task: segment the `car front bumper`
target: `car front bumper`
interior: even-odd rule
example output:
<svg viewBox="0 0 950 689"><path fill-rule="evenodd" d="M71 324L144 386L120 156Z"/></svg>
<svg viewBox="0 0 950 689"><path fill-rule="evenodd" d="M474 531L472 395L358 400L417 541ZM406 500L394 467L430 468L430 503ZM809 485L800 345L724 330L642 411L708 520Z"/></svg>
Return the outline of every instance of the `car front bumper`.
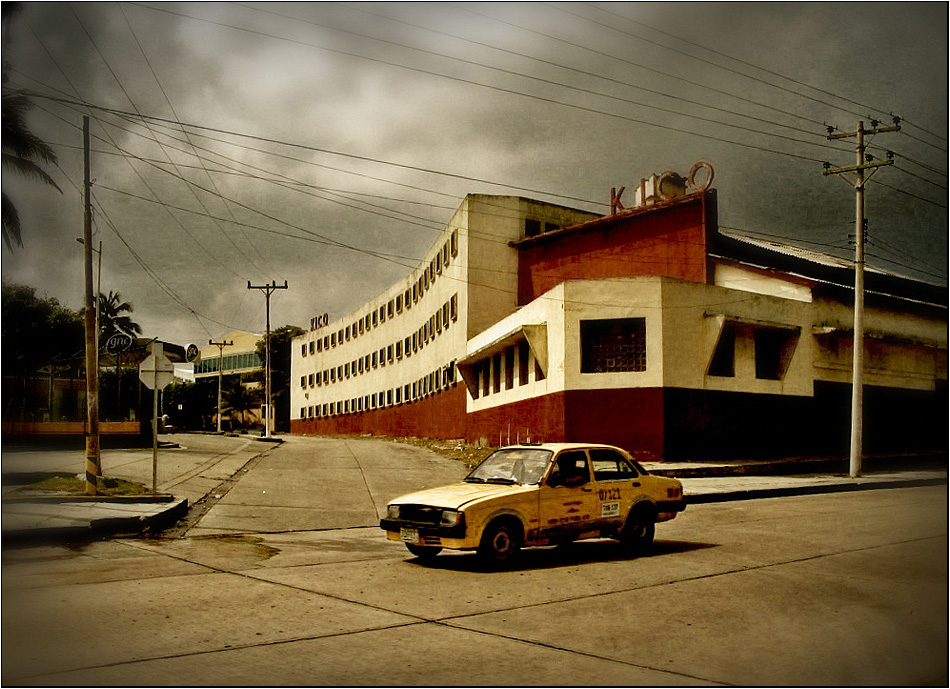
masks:
<svg viewBox="0 0 950 689"><path fill-rule="evenodd" d="M455 526L449 527L404 520L380 519L380 527L387 532L387 539L414 543L420 545L440 545L444 547L465 547L463 546L452 546L446 543L451 542L464 542L466 531L466 526L464 522ZM411 530L418 534L418 540L406 540L404 534Z"/></svg>

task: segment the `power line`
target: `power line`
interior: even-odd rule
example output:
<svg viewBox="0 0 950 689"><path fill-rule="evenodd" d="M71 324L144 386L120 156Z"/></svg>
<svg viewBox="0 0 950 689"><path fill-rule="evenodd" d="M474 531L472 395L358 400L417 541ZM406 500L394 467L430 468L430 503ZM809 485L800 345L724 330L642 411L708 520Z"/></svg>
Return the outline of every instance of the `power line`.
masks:
<svg viewBox="0 0 950 689"><path fill-rule="evenodd" d="M118 6L121 13L137 47L142 55L155 81L175 119L178 119L178 115L169 97L143 47L128 18L120 2ZM245 240L266 265L267 261L254 244L244 235ZM218 225L219 230L224 234L234 247L240 251L236 244L220 225ZM212 186L217 191L216 183L205 168L205 172ZM233 221L234 217L229 206L225 203L225 207ZM195 194L196 200L204 207L200 198ZM176 164L171 159L166 152L166 156L172 164ZM187 133L185 133L186 140L190 143ZM156 136L155 141L161 146ZM200 157L196 156L200 162L203 162Z"/></svg>
<svg viewBox="0 0 950 689"><path fill-rule="evenodd" d="M605 9L598 5L593 5L598 10L651 30L674 39L779 78L784 79L792 83L835 98L867 110L885 113L887 109L864 104L841 95L796 79L787 75L763 67L709 47L672 34L645 23ZM811 100L859 117L865 116L866 113L847 109L747 74L675 49L635 34L628 34L649 42L660 47L773 87L791 94ZM941 141L946 142L948 138L937 134L903 118L903 124L908 124ZM947 149L904 132L905 136L946 153ZM894 114L889 112L889 117Z"/></svg>
<svg viewBox="0 0 950 689"><path fill-rule="evenodd" d="M350 249L378 257L379 258L384 258L384 260L395 258L399 258L412 261L413 260L417 260L410 257L400 256L402 257L396 257L392 255L386 256L379 255L375 252L371 252L363 250L358 247L347 246L346 248L350 248ZM258 229L262 229L263 231L300 239L303 238L295 235L289 235L275 231L262 228L255 228ZM843 248L832 244L823 244L819 242L807 242L820 246L828 246L834 248ZM278 222L283 222L264 213L260 212L264 216L269 218L278 220ZM300 228L291 224L287 225L306 232L303 228ZM198 187L209 193L213 193L212 191L200 186ZM173 207L177 209L190 212L195 212L188 209ZM395 262L404 267L410 267L401 263L397 260L392 262ZM324 243L328 243L333 244L332 240L324 240ZM774 236L784 238L788 238L781 235L771 235ZM250 227L256 227L254 226L241 223L242 225ZM896 191L902 191L892 187L890 187ZM124 152L125 155L132 155L127 152ZM231 200L226 197L222 197L226 200ZM255 212L259 212L254 209L249 209ZM158 169L162 169L157 164ZM759 233L764 235L767 233ZM123 193L129 193L127 192L120 192ZM133 155L132 157L138 157ZM906 191L901 193L907 193ZM259 149L253 149L256 150L261 150ZM119 149L120 151L123 149ZM162 170L166 172L168 171Z"/></svg>
<svg viewBox="0 0 950 689"><path fill-rule="evenodd" d="M680 128L581 105L566 102L551 98L468 79L426 69L397 63L352 52L318 45L257 30L240 27L229 24L139 3L130 3L149 9L261 36L357 58L384 65L448 79L462 83L555 105L566 107L583 112L591 113L683 134L687 134L710 140L799 159L821 162L817 159L806 156L739 141L697 132L685 132ZM534 190L525 189L531 193L545 193ZM813 144L821 147L826 144Z"/></svg>
<svg viewBox="0 0 950 689"><path fill-rule="evenodd" d="M349 30L344 29L243 3L231 3L266 14L312 25L443 58L548 84L668 113L768 136L773 136L811 145L823 145L819 142L803 140L741 126L632 100L531 75L449 55ZM466 38L440 30L422 26L360 8L344 5L348 9L403 25L444 36L467 43L589 77L712 110L740 117L805 134L814 135L814 131L715 106L589 71L482 42ZM638 64L643 69L651 69Z"/></svg>
<svg viewBox="0 0 950 689"><path fill-rule="evenodd" d="M86 27L72 6L72 2L68 4L73 15L106 67L131 105L135 108L134 102L94 40ZM183 225L176 218L172 216L181 229L210 257L223 268L236 277L242 277L222 262L219 257L209 250ZM148 183L129 162L131 169L139 178L144 186L157 198L159 197ZM84 100L80 105L86 108L93 107Z"/></svg>
<svg viewBox="0 0 950 689"><path fill-rule="evenodd" d="M536 35L607 58L657 74L666 78L675 80L735 99L755 106L795 118L819 126L823 123L801 115L787 111L772 105L755 101L746 97L713 87L708 84L694 81L678 75L653 68L619 56L614 53L605 52L505 20L476 11L468 7L464 7L452 4L457 9L471 13L521 30ZM560 11L568 12L559 6L551 6ZM589 21L593 21L579 15L574 15Z"/></svg>
<svg viewBox="0 0 950 689"><path fill-rule="evenodd" d="M947 204L938 202L898 188L876 179L871 179L870 182L884 187L896 192L944 209L948 208Z"/></svg>
<svg viewBox="0 0 950 689"><path fill-rule="evenodd" d="M834 93L805 83L788 76L775 72L725 53L680 37L647 24L612 11L607 10L598 5L591 5L600 11L639 26L643 27L701 49L771 75L780 77L793 83L833 97L863 108L882 111L877 108L861 104ZM662 43L617 28L575 13L567 12L576 17L585 19L600 26L613 29L628 36L638 38L651 44L729 72L789 93L860 117L865 113L855 112L814 97L787 88L771 82L670 47ZM568 12L562 8L557 7L562 11Z"/></svg>

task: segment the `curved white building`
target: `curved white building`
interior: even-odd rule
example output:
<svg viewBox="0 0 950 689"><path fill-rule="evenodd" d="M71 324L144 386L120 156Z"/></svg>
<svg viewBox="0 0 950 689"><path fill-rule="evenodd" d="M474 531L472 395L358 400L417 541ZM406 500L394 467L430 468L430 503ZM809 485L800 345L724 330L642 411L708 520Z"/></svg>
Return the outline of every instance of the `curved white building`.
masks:
<svg viewBox="0 0 950 689"><path fill-rule="evenodd" d="M417 268L397 284L347 316L325 324L323 316L313 318L310 332L294 340L292 352L291 428L294 433L373 433L461 438L466 435L466 392L457 372L457 361L466 355L466 345L472 337L518 309L518 252L510 247L509 242L598 218L594 214L517 197L468 195Z"/></svg>
<svg viewBox="0 0 950 689"><path fill-rule="evenodd" d="M734 457L848 453L854 274L850 260L719 231L715 192L669 172L641 181L632 209L615 202L610 215L602 216L517 197L468 195L416 271L353 313L329 323L321 316L293 344L291 430L298 433L408 435L506 443L521 440L600 442L617 445L646 458ZM947 450L947 288L867 268L865 304L865 448L868 453Z"/></svg>

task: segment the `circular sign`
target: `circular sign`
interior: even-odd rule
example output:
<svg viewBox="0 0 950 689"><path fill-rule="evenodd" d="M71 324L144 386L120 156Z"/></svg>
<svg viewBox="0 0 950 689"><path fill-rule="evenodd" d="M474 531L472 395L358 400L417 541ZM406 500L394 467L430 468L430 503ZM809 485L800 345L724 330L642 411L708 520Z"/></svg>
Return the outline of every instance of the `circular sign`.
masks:
<svg viewBox="0 0 950 689"><path fill-rule="evenodd" d="M690 188L695 191L704 191L711 186L714 176L714 171L711 164L704 161L699 161L693 165L688 174L688 183ZM697 181L697 174L701 171L706 172L705 179L702 183Z"/></svg>
<svg viewBox="0 0 950 689"><path fill-rule="evenodd" d="M133 344L133 338L123 333L116 333L109 338L106 343L106 351L111 354L117 354L126 351Z"/></svg>
<svg viewBox="0 0 950 689"><path fill-rule="evenodd" d="M198 348L196 344L190 344L186 349L186 360L188 363L192 363L198 360L199 356L199 352Z"/></svg>

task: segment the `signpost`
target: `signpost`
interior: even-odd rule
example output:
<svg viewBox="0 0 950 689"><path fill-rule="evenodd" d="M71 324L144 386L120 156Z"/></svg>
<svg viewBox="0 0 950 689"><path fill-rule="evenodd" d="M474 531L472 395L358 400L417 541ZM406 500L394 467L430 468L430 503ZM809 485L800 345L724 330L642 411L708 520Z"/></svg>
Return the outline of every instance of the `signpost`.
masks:
<svg viewBox="0 0 950 689"><path fill-rule="evenodd" d="M153 418L152 422L153 436L153 465L152 492L157 494L157 446L158 424L158 400L159 392L172 382L174 375L174 364L164 355L162 342L153 341L150 345L151 354L139 365L139 378L144 385L153 391Z"/></svg>

